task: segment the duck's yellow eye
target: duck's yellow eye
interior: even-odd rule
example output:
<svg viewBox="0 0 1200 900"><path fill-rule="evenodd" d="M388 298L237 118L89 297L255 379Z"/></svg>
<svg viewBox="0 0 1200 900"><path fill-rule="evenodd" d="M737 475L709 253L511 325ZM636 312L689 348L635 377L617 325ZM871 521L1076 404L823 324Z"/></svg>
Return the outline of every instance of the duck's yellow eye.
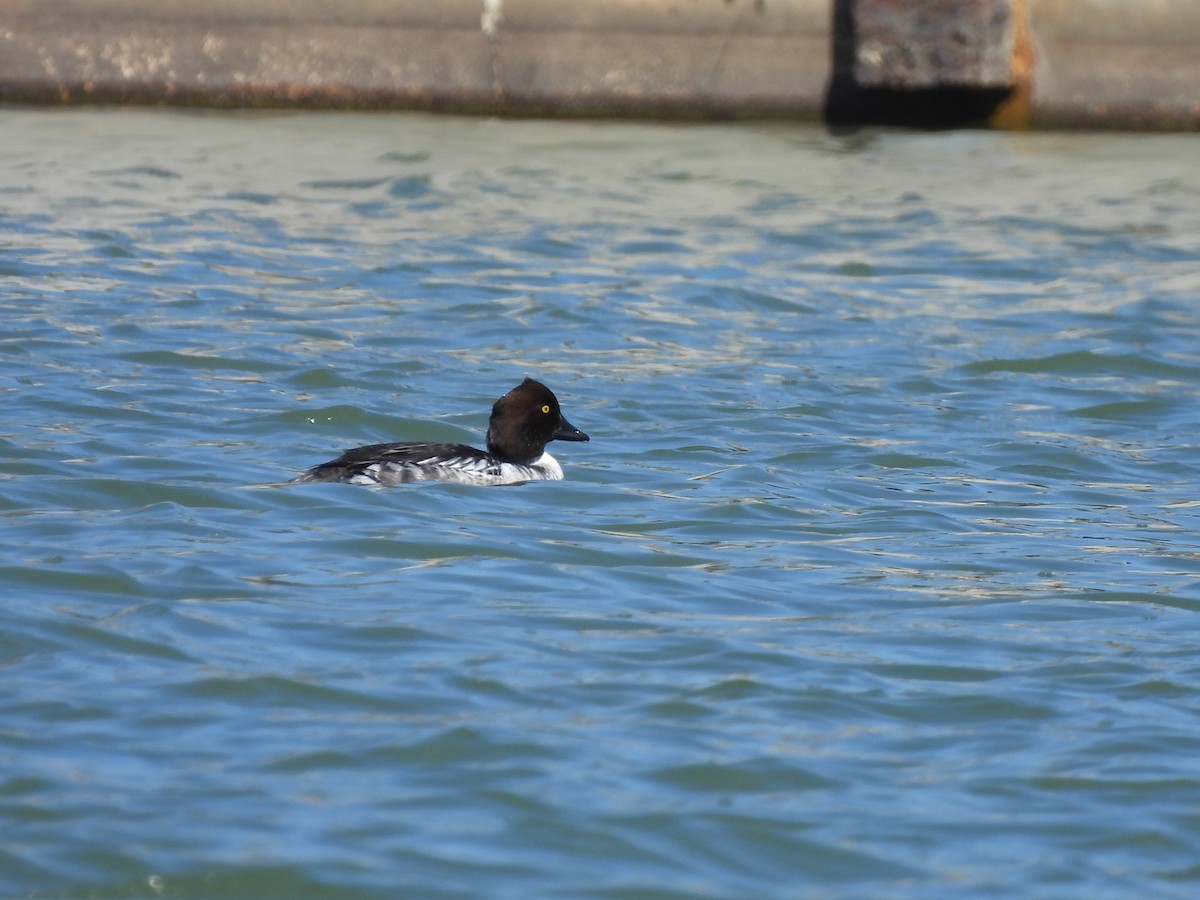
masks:
<svg viewBox="0 0 1200 900"><path fill-rule="evenodd" d="M549 405L543 405L541 409L541 410L544 414L548 414L549 413L551 409Z"/></svg>

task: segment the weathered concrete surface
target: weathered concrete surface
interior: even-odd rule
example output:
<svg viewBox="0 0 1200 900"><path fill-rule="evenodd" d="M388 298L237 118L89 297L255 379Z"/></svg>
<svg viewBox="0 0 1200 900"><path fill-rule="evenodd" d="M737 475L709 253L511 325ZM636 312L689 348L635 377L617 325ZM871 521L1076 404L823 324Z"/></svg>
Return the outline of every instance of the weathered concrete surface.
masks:
<svg viewBox="0 0 1200 900"><path fill-rule="evenodd" d="M1033 0L1030 19L1037 61L1030 102L1029 125L1036 126L1200 130L1200 0Z"/></svg>
<svg viewBox="0 0 1200 900"><path fill-rule="evenodd" d="M854 41L853 78L862 87L917 89L952 86L983 88L1011 88L1014 84L1013 64L1016 39L1016 11L1011 0L858 0L850 5Z"/></svg>
<svg viewBox="0 0 1200 900"><path fill-rule="evenodd" d="M925 125L987 123L1004 127L1076 127L1200 129L1200 0L338 0L0 0L0 101L52 103L95 102L418 109L500 114L708 117L766 116Z"/></svg>
<svg viewBox="0 0 1200 900"><path fill-rule="evenodd" d="M834 30L834 67L826 99L825 118L834 125L883 124L934 127L986 124L1019 125L1026 107L1031 69L1025 0L833 0Z"/></svg>
<svg viewBox="0 0 1200 900"><path fill-rule="evenodd" d="M471 112L642 115L818 115L829 74L829 19L821 0L569 0L344 0L340 3L270 0L237 3L227 0L0 0L0 99L46 102L158 102L218 105L319 105L445 109Z"/></svg>
<svg viewBox="0 0 1200 900"><path fill-rule="evenodd" d="M435 105L438 98L468 105L492 95L492 48L480 25L480 3L462 0L434 3L385 4L363 0L334 4L264 0L240 4L217 0L157 0L0 0L0 98L53 102L155 102L215 105Z"/></svg>

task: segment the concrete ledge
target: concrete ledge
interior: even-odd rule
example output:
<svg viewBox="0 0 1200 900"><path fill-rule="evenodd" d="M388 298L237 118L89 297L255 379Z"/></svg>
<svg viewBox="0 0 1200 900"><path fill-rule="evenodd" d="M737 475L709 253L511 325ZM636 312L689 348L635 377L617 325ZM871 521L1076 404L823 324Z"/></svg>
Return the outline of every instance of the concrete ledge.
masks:
<svg viewBox="0 0 1200 900"><path fill-rule="evenodd" d="M0 101L58 103L142 103L217 106L282 106L435 110L511 115L590 115L692 118L781 117L904 124L1197 129L1200 125L1200 6L1195 0L340 0L0 0Z"/></svg>
<svg viewBox="0 0 1200 900"><path fill-rule="evenodd" d="M339 4L264 0L240 4L221 0L198 0L194 3L142 0L0 0L0 99L48 103L110 102L189 103L220 106L281 105L435 109L502 114L687 115L817 115L829 72L828 17L820 2L704 2L681 4L678 9L650 0L495 0L344 0Z"/></svg>
<svg viewBox="0 0 1200 900"><path fill-rule="evenodd" d="M1036 76L1033 80L1029 124L1036 126L1182 130L1200 130L1200 3L1195 0L1034 0L1029 19L1037 56Z"/></svg>

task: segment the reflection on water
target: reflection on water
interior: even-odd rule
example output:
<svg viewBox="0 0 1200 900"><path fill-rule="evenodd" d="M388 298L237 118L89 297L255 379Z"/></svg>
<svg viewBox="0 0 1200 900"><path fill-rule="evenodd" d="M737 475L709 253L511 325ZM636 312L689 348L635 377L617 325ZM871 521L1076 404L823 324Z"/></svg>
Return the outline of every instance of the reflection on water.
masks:
<svg viewBox="0 0 1200 900"><path fill-rule="evenodd" d="M8 112L0 196L1 302L0 573L4 602L0 880L22 894L169 896L757 896L789 893L912 896L1051 893L1190 896L1197 876L1196 675L1187 617L1200 610L1196 424L1200 206L1191 137L868 132L845 138L788 126L671 126L438 119L415 116L191 115L145 111ZM557 448L567 481L491 491L449 485L387 490L282 483L340 448L387 439L481 442L492 400L528 373L549 383L593 442Z"/></svg>

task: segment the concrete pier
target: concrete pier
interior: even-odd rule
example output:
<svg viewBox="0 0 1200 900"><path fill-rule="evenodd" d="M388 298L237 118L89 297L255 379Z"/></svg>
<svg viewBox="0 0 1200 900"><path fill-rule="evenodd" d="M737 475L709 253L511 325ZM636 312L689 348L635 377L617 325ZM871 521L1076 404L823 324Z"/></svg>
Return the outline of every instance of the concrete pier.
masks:
<svg viewBox="0 0 1200 900"><path fill-rule="evenodd" d="M1197 130L1200 126L1200 4L1191 0L418 0L36 0L0 0L0 101L12 103L97 103L439 110L504 115L603 116L688 118L777 117L859 123Z"/></svg>

